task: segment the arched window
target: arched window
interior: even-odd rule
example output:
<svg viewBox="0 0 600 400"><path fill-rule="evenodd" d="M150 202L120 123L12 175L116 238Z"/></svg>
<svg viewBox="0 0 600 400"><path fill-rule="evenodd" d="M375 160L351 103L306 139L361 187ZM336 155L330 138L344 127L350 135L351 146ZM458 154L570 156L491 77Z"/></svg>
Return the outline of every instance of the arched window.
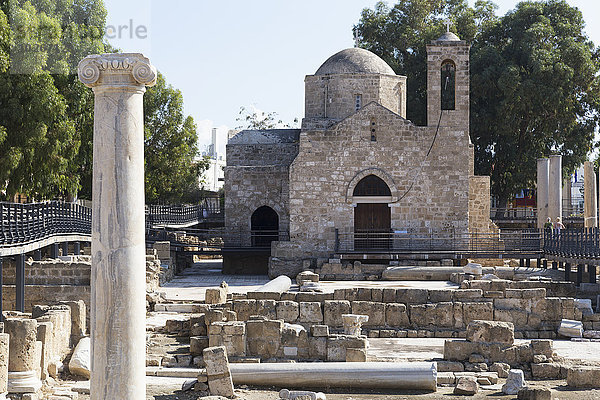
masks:
<svg viewBox="0 0 600 400"><path fill-rule="evenodd" d="M442 63L441 72L441 110L455 110L455 96L456 74L456 66L452 60L446 60Z"/></svg>
<svg viewBox="0 0 600 400"><path fill-rule="evenodd" d="M388 186L382 179L375 175L368 175L359 181L355 188L354 187L353 196L391 196L391 192Z"/></svg>
<svg viewBox="0 0 600 400"><path fill-rule="evenodd" d="M251 217L251 227L252 247L269 247L272 241L276 241L279 240L279 218L276 212L271 207L265 206L261 206L254 211Z"/></svg>

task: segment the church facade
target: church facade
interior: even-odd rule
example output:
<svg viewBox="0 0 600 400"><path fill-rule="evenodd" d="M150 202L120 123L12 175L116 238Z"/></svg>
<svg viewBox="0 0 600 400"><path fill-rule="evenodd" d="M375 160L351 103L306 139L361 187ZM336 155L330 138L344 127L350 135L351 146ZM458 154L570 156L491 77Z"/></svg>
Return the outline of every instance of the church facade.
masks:
<svg viewBox="0 0 600 400"><path fill-rule="evenodd" d="M287 274L291 276L342 250L393 250L394 235L461 234L477 231L486 233L492 228L489 218L489 177L476 177L473 172L474 156L469 134L469 45L449 32L427 46L427 126L416 126L406 118L406 77L396 75L387 63L371 52L358 48L346 49L332 56L312 75L305 77L305 116L300 129L285 129L238 132L227 144L227 165L225 169L225 224L228 232L240 232L240 245L265 247L270 244L269 275Z"/></svg>

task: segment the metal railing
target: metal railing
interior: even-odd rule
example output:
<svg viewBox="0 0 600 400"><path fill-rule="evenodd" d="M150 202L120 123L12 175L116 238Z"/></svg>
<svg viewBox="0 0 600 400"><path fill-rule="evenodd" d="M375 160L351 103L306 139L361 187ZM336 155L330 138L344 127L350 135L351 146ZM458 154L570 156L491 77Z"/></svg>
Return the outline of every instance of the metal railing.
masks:
<svg viewBox="0 0 600 400"><path fill-rule="evenodd" d="M600 259L600 230L596 228L582 229L552 230L549 229L544 231L544 250L545 254L559 257L585 259Z"/></svg>
<svg viewBox="0 0 600 400"><path fill-rule="evenodd" d="M77 204L57 201L48 201L50 202L24 204L0 202L0 246L16 246L33 242L57 235L75 234L90 235L91 231L91 209Z"/></svg>
<svg viewBox="0 0 600 400"><path fill-rule="evenodd" d="M510 207L504 208L492 207L490 210L490 218L495 221L508 220L514 220L537 221L537 209L534 207ZM579 219L583 218L583 207L581 206L563 205L562 212L564 219Z"/></svg>
<svg viewBox="0 0 600 400"><path fill-rule="evenodd" d="M336 231L336 252L360 252L367 253L371 252L386 253L449 253L461 255L493 255L536 254L542 252L542 234L538 231L524 231L501 233L473 233L457 234L451 233L441 234L437 233L425 234L418 234L391 232L357 232L341 233Z"/></svg>
<svg viewBox="0 0 600 400"><path fill-rule="evenodd" d="M146 206L146 226L149 228L159 226L183 226L192 224L196 224L204 220L208 220L212 218L218 218L223 216L222 209L214 204L208 204L204 205L150 205Z"/></svg>

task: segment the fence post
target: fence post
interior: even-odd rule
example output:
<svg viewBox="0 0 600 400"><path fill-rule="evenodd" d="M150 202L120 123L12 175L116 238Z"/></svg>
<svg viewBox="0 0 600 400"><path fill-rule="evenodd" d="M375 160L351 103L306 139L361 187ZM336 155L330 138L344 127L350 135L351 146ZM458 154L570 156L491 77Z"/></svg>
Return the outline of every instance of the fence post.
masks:
<svg viewBox="0 0 600 400"><path fill-rule="evenodd" d="M571 282L571 264L566 262L565 264L564 262L564 273L565 281Z"/></svg>
<svg viewBox="0 0 600 400"><path fill-rule="evenodd" d="M589 279L589 283L596 283L596 265L588 265L588 271Z"/></svg>
<svg viewBox="0 0 600 400"><path fill-rule="evenodd" d="M583 274L584 266L583 264L579 264L577 265L576 284L578 286L580 286L583 280Z"/></svg>
<svg viewBox="0 0 600 400"><path fill-rule="evenodd" d="M24 254L19 254L16 256L15 291L15 307L16 311L24 312L25 279L25 259Z"/></svg>

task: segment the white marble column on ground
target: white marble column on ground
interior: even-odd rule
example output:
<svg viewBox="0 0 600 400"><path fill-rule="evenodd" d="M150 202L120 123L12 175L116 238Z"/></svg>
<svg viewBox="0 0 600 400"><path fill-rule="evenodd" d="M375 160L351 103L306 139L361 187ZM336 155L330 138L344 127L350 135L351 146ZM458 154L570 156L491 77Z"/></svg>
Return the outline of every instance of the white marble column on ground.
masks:
<svg viewBox="0 0 600 400"><path fill-rule="evenodd" d="M155 84L157 72L147 58L138 53L91 55L80 61L78 72L80 80L95 92L93 153L91 317L91 350L92 356L90 394L91 400L112 400L116 399L145 400L145 252L143 95L146 87Z"/></svg>
<svg viewBox="0 0 600 400"><path fill-rule="evenodd" d="M33 319L17 318L6 318L4 322L4 328L10 339L8 363L8 393L35 393L41 389L42 384L39 378L36 369L39 365L39 359L36 359L36 354L35 350L37 338L37 321Z"/></svg>
<svg viewBox="0 0 600 400"><path fill-rule="evenodd" d="M598 227L597 188L596 184L597 180L596 174L594 170L594 166L592 162L586 161L584 165L584 228L593 228Z"/></svg>
<svg viewBox="0 0 600 400"><path fill-rule="evenodd" d="M549 166L549 158L537 158L537 188L536 192L537 210L537 225L538 229L542 229L548 218L548 200Z"/></svg>
<svg viewBox="0 0 600 400"><path fill-rule="evenodd" d="M549 163L548 208L548 216L552 218L552 221L555 222L557 217L562 218L562 181L563 183L562 174L562 155L553 155L549 157Z"/></svg>

